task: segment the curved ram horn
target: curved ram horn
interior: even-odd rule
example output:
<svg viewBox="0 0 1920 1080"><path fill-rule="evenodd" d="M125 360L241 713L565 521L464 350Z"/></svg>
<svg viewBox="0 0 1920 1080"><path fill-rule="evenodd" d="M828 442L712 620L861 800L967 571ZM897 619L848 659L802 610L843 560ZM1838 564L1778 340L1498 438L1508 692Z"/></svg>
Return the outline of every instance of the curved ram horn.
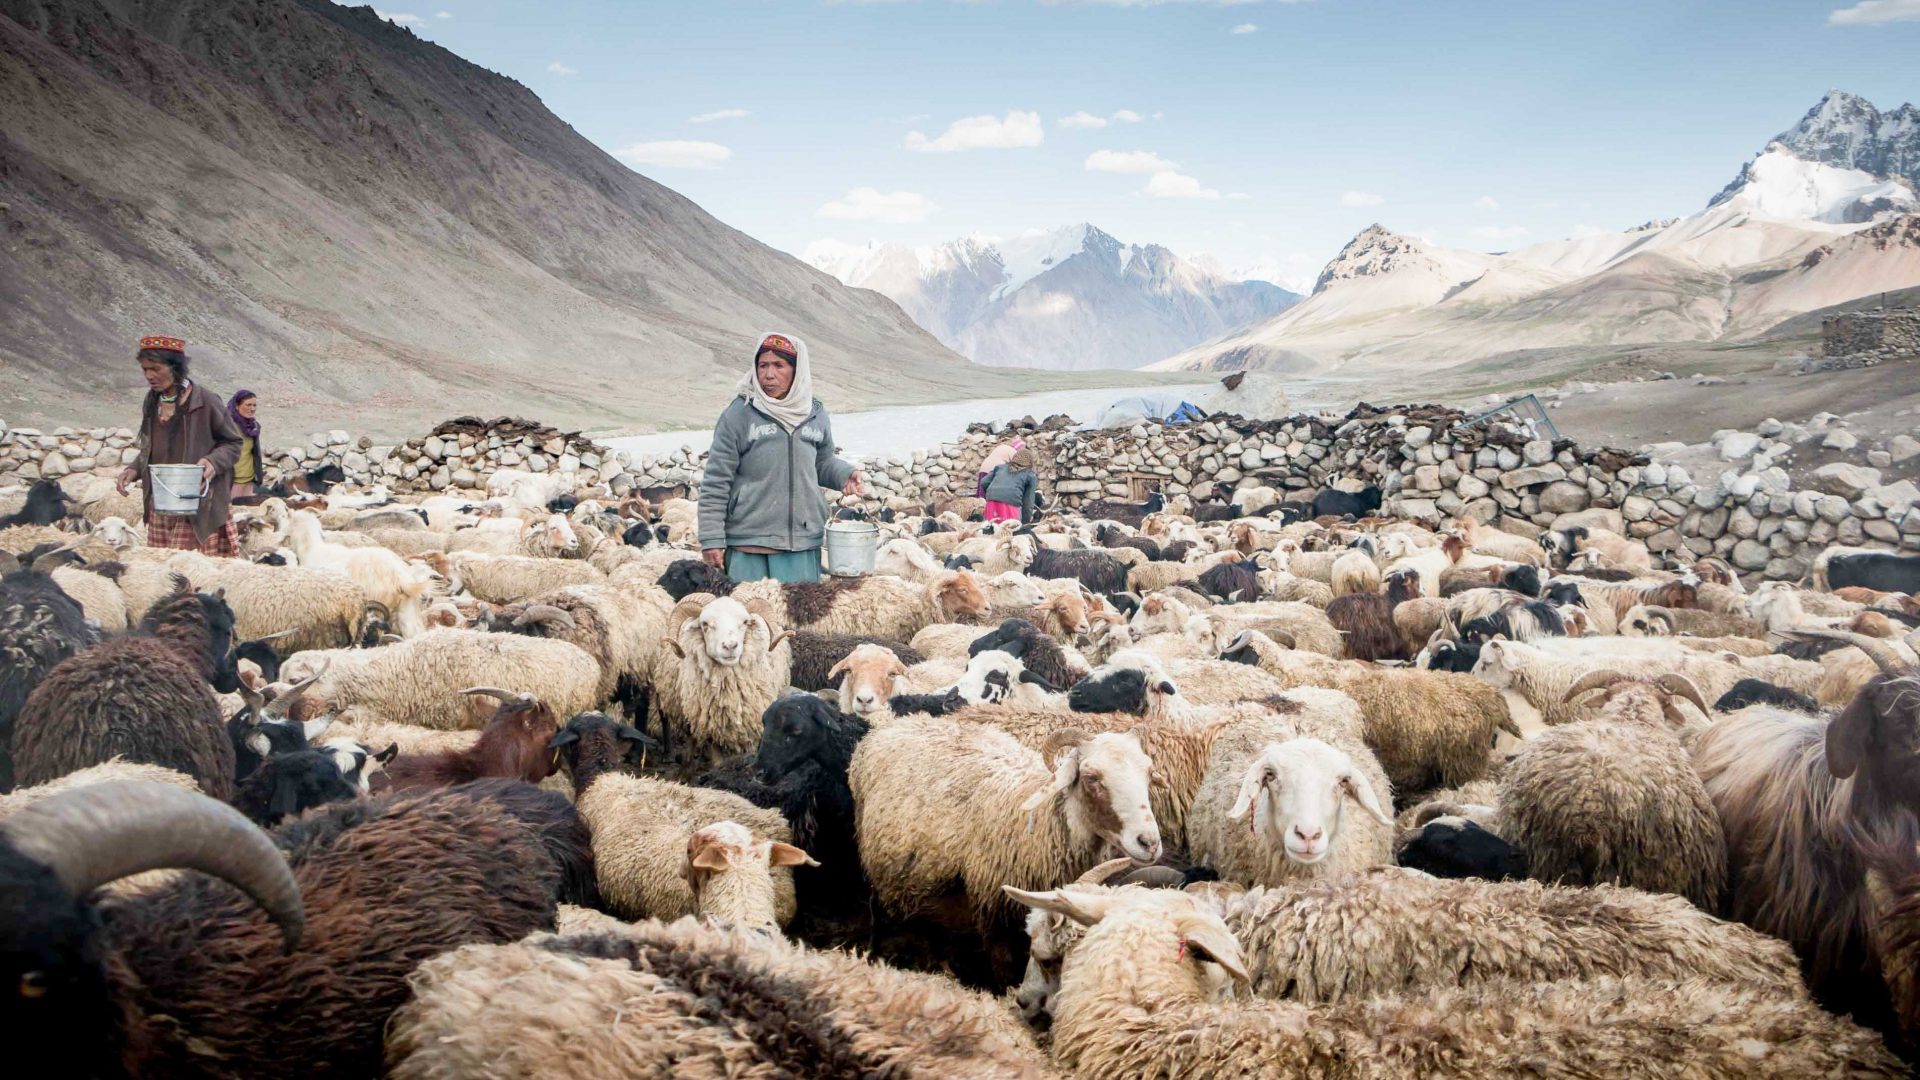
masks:
<svg viewBox="0 0 1920 1080"><path fill-rule="evenodd" d="M303 692L314 684L326 673L331 663L331 657L324 660L315 672L306 678L291 685L288 689L276 696L272 702L266 704L264 718L260 713L256 713L256 719L271 718L284 719Z"/></svg>
<svg viewBox="0 0 1920 1080"><path fill-rule="evenodd" d="M390 621L392 617L391 609L381 601L368 599L363 604L363 611L376 613L384 620Z"/></svg>
<svg viewBox="0 0 1920 1080"><path fill-rule="evenodd" d="M7 818L0 828L17 852L49 868L77 901L104 884L144 871L171 868L195 869L230 882L249 896L280 926L287 952L297 945L305 928L301 891L285 859L270 837L234 809L207 796L160 783L125 781L90 785L49 796Z"/></svg>
<svg viewBox="0 0 1920 1080"><path fill-rule="evenodd" d="M1817 639L1838 641L1858 648L1868 656L1882 672L1890 676L1897 677L1915 674L1916 669L1890 647L1886 640L1848 632L1825 630L1792 628L1782 632L1784 636L1802 640Z"/></svg>
<svg viewBox="0 0 1920 1080"><path fill-rule="evenodd" d="M1180 888L1186 884L1186 875L1181 871L1172 867L1157 865L1149 865L1134 869L1122 875L1116 884L1125 885L1140 885L1150 888Z"/></svg>
<svg viewBox="0 0 1920 1080"><path fill-rule="evenodd" d="M1292 633L1283 629L1276 628L1263 631L1268 638L1290 650L1297 649L1297 639Z"/></svg>
<svg viewBox="0 0 1920 1080"><path fill-rule="evenodd" d="M1124 856L1108 860L1089 869L1074 881L1075 884L1107 885L1113 883L1110 879L1119 875L1122 871L1135 865L1130 857Z"/></svg>
<svg viewBox="0 0 1920 1080"><path fill-rule="evenodd" d="M1697 686L1688 678L1682 674L1670 672L1659 675L1655 680L1655 684L1672 696L1682 697L1690 701L1699 708L1703 716L1710 718L1714 715Z"/></svg>
<svg viewBox="0 0 1920 1080"><path fill-rule="evenodd" d="M498 699L504 704L510 704L522 707L531 707L535 702L535 697L527 693L486 686L475 686L459 690L460 695L475 696L492 696Z"/></svg>
<svg viewBox="0 0 1920 1080"><path fill-rule="evenodd" d="M301 628L294 627L251 640L255 642L269 642L282 639L298 633Z"/></svg>
<svg viewBox="0 0 1920 1080"><path fill-rule="evenodd" d="M701 592L686 594L668 614L665 637L670 640L677 638L686 621L696 616L710 603L716 598L713 594Z"/></svg>
<svg viewBox="0 0 1920 1080"><path fill-rule="evenodd" d="M1570 688L1563 697L1562 702L1572 701L1578 696L1596 689L1605 689L1617 683L1631 679L1631 675L1612 669L1602 669L1584 673Z"/></svg>
<svg viewBox="0 0 1920 1080"><path fill-rule="evenodd" d="M512 620L512 627L523 628L532 624L554 624L567 631L574 630L577 624L572 614L554 604L531 604Z"/></svg>

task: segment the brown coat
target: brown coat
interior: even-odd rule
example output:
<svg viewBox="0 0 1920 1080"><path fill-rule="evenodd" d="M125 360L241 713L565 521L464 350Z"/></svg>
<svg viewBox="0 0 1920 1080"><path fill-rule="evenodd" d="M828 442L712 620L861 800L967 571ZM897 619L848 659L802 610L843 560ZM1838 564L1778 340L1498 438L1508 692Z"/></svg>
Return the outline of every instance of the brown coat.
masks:
<svg viewBox="0 0 1920 1080"><path fill-rule="evenodd" d="M133 464L143 489L144 519L152 520L152 491L147 469L148 464L191 464L206 460L215 464L216 474L193 522L196 535L202 542L228 522L233 470L244 438L227 413L219 395L189 379L190 389L171 423L162 426L157 421L158 394L150 390L144 398L139 432L140 454Z"/></svg>

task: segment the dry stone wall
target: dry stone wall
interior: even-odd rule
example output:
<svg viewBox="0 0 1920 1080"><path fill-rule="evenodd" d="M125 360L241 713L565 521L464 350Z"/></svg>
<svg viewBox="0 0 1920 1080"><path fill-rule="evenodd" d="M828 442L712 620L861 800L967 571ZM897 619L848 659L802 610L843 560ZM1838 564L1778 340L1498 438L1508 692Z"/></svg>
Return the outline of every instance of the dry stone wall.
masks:
<svg viewBox="0 0 1920 1080"><path fill-rule="evenodd" d="M1893 309L1847 312L1827 317L1822 324L1822 349L1825 368L1870 366L1889 359L1920 354L1920 309L1897 308Z"/></svg>
<svg viewBox="0 0 1920 1080"><path fill-rule="evenodd" d="M1326 486L1380 485L1387 514L1433 524L1460 514L1493 524L1549 526L1561 515L1600 507L1620 513L1622 528L1657 551L1723 556L1745 573L1796 580L1828 544L1920 551L1920 491L1909 481L1883 485L1878 468L1834 463L1815 472L1810 489L1795 490L1786 471L1771 463L1768 436L1723 432L1728 468L1715 478L1694 478L1683 468L1635 452L1547 440L1516 421L1465 426L1466 414L1436 406L1381 407L1363 404L1344 416L1306 414L1267 422L1224 416L1182 425L1151 423L1111 431L1073 431L1063 417L998 432L979 426L947 445L868 458L869 496L840 502L874 508L889 499L920 502L972 492L978 466L990 449L1018 434L1034 449L1043 488L1069 508L1094 499L1131 499L1153 486L1171 497L1214 498L1219 491L1267 484L1287 498L1305 499ZM698 487L705 456L684 448L663 456L634 456L527 419L462 417L405 442L384 444L341 430L317 433L298 445L269 452L269 475L337 463L356 485L383 484L395 492L478 491L498 468L572 473L582 485L602 484L617 497L637 487ZM89 472L111 477L135 454L131 430L0 429L0 485ZM1725 444L1747 438L1753 448Z"/></svg>

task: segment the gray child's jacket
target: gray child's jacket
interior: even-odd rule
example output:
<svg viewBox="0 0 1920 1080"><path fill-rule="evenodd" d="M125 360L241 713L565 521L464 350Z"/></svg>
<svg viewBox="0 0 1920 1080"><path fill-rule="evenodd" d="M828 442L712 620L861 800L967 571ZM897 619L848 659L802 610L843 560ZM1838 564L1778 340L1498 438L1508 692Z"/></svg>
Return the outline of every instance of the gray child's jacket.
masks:
<svg viewBox="0 0 1920 1080"><path fill-rule="evenodd" d="M857 466L836 457L828 412L816 398L807 420L791 433L753 406L746 397L736 397L716 423L698 503L700 545L703 549L757 547L781 551L802 551L821 547L829 509L820 488L841 490Z"/></svg>

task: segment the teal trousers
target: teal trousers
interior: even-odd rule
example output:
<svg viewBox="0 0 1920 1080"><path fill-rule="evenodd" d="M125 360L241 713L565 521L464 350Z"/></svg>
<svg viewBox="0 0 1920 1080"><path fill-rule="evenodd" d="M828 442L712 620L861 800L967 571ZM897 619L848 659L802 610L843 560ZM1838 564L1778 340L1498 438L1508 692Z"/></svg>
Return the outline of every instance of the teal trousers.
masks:
<svg viewBox="0 0 1920 1080"><path fill-rule="evenodd" d="M821 557L819 548L802 551L758 554L729 549L726 554L725 563L727 576L733 581L742 583L771 579L784 583L805 582L817 582L821 576Z"/></svg>

